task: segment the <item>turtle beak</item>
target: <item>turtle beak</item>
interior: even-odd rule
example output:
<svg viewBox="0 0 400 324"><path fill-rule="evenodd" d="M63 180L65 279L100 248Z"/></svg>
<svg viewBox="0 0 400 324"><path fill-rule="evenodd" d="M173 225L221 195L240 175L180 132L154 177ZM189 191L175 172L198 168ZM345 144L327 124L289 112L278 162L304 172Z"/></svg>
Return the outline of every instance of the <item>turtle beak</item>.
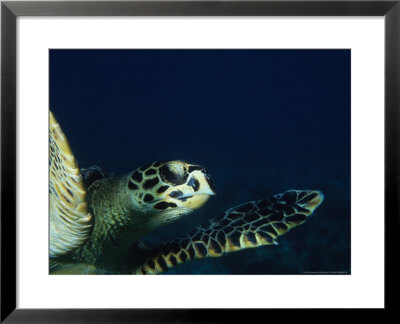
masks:
<svg viewBox="0 0 400 324"><path fill-rule="evenodd" d="M212 196L216 195L215 186L210 175L206 172L205 168L200 170L196 170L191 173L187 182L187 186L189 186L191 190L181 198L183 205L193 210L202 207L208 200Z"/></svg>
<svg viewBox="0 0 400 324"><path fill-rule="evenodd" d="M203 167L197 166L192 166L192 168L189 167L189 171L186 183L175 187L173 191L168 193L169 197L174 199L178 206L185 207L192 210L197 209L204 205L208 200L212 196L216 195L215 185L214 184L211 177Z"/></svg>
<svg viewBox="0 0 400 324"><path fill-rule="evenodd" d="M203 192L210 195L216 195L216 191L214 183L211 177L208 173L204 173L205 178L208 184L208 188Z"/></svg>
<svg viewBox="0 0 400 324"><path fill-rule="evenodd" d="M211 177L205 168L201 168L201 170L199 166L199 169L191 172L188 179L187 184L194 191L193 194L205 194L211 196L212 196L216 195L216 191L214 183Z"/></svg>

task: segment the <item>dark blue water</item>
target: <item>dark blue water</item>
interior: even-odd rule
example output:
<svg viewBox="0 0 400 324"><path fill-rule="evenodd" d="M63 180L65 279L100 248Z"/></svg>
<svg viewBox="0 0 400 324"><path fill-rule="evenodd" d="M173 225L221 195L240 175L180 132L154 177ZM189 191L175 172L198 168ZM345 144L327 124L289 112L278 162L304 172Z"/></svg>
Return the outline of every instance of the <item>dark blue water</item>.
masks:
<svg viewBox="0 0 400 324"><path fill-rule="evenodd" d="M280 238L278 246L269 246L232 253L220 258L199 260L179 266L168 273L188 274L295 274L309 272L331 273L336 272L350 273L350 50L109 50L50 50L50 107L64 130L81 167L97 164L109 171L123 174L149 162L159 160L180 159L204 165L213 177L218 193L202 208L184 219L157 231L144 240L152 245L185 233L225 210L245 201L259 199L290 189L319 189L325 193L325 201L308 221Z"/></svg>

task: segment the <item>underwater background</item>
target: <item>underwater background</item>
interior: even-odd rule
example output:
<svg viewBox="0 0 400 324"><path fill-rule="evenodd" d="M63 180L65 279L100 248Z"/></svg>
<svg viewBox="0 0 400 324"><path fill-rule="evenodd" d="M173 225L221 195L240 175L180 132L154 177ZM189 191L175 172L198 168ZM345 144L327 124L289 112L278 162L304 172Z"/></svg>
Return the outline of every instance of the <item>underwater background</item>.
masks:
<svg viewBox="0 0 400 324"><path fill-rule="evenodd" d="M190 262L169 270L166 274L350 274L350 200L350 146L351 50L50 50L50 108L66 134L81 168L97 164L107 171L122 175L144 164L159 160L181 159L204 166L212 176L217 190L217 196L211 197L205 206L174 223L160 229L144 238L145 244L152 246L187 233L229 208L250 200L259 200L290 189L304 189L323 190L325 201L306 222L278 239L279 245L255 248L227 254L220 258L207 258Z"/></svg>

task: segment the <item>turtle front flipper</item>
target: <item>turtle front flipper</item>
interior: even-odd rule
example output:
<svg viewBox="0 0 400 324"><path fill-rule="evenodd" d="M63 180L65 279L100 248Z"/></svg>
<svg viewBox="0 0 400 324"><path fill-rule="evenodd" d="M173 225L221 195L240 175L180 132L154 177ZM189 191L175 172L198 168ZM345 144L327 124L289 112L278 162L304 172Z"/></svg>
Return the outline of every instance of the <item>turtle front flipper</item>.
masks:
<svg viewBox="0 0 400 324"><path fill-rule="evenodd" d="M80 171L67 139L50 110L49 121L49 187L50 241L49 247L50 253L50 258L55 258L67 254L83 244L90 235L92 226L91 215L88 210L88 205L86 199L86 191Z"/></svg>
<svg viewBox="0 0 400 324"><path fill-rule="evenodd" d="M321 191L299 190L290 190L284 193L275 195L267 199L248 202L227 210L217 220L213 220L208 224L200 227L190 234L166 243L151 251L149 256L143 264L132 271L137 274L154 274L159 273L196 258L219 257L225 253L277 243L276 239L293 228L304 223L317 207L322 203L324 196Z"/></svg>

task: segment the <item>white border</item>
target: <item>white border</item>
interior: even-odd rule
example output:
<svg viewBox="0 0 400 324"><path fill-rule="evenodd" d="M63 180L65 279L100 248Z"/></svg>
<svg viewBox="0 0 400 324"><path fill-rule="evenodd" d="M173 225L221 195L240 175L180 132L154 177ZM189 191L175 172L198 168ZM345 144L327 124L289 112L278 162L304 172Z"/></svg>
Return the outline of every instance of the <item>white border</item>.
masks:
<svg viewBox="0 0 400 324"><path fill-rule="evenodd" d="M20 18L18 20L18 205L18 297L17 306L23 308L94 308L201 307L247 308L268 307L383 307L383 250L384 153L384 140L384 18L168 18ZM47 210L48 76L48 48L351 48L352 54L352 276L342 276L140 276L47 276Z"/></svg>

